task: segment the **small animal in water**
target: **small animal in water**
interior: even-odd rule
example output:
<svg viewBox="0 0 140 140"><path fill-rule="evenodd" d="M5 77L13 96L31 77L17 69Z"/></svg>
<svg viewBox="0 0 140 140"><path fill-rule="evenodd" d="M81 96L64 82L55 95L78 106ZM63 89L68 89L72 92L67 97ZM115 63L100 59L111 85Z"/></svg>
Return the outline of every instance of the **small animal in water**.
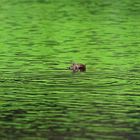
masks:
<svg viewBox="0 0 140 140"><path fill-rule="evenodd" d="M74 72L78 72L78 71L82 72L86 71L86 65L82 64L78 64L74 63L68 68Z"/></svg>

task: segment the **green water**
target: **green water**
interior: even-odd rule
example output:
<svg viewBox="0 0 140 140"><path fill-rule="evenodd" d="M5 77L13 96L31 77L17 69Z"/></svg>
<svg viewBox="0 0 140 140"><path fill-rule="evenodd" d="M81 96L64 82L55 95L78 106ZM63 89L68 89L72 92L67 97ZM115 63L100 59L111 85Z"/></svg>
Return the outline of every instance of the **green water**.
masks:
<svg viewBox="0 0 140 140"><path fill-rule="evenodd" d="M122 0L118 1L114 0L22 0L1 0L0 3L0 139L3 140L91 140L140 140L140 44L140 0ZM87 65L87 71L83 73L73 73L66 68L73 62L79 62Z"/></svg>

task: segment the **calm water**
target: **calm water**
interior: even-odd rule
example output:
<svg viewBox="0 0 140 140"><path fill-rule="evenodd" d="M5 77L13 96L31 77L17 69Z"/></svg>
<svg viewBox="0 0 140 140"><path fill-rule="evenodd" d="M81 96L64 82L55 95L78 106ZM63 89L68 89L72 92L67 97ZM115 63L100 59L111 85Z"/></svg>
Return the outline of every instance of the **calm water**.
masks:
<svg viewBox="0 0 140 140"><path fill-rule="evenodd" d="M101 0L32 0L1 0L0 3L0 91L0 139L3 140L91 140L140 140L140 0L123 0L119 1L113 0L109 0L105 1ZM73 73L66 68L73 62L79 62L87 65L87 72L83 73Z"/></svg>

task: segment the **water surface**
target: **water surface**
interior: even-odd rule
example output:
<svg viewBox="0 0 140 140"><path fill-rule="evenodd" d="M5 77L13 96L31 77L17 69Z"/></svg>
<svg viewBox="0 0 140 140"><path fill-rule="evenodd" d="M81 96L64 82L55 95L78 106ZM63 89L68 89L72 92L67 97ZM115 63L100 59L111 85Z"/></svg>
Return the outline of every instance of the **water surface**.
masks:
<svg viewBox="0 0 140 140"><path fill-rule="evenodd" d="M140 56L140 4L139 0L123 0L119 1L111 0L106 1L96 0L58 0L14 0L10 1L6 0L1 0L0 3L0 91L0 137L4 140L58 140L140 140L140 68L139 64ZM66 68L73 62L79 62L87 65L87 71L83 73L73 73Z"/></svg>

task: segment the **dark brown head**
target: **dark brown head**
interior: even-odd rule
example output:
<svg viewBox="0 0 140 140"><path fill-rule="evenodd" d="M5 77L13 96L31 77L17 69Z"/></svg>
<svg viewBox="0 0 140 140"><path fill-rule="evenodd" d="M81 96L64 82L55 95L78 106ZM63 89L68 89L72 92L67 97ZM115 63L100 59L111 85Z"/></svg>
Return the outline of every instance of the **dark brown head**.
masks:
<svg viewBox="0 0 140 140"><path fill-rule="evenodd" d="M79 64L79 70L82 72L86 71L86 65L82 64Z"/></svg>

